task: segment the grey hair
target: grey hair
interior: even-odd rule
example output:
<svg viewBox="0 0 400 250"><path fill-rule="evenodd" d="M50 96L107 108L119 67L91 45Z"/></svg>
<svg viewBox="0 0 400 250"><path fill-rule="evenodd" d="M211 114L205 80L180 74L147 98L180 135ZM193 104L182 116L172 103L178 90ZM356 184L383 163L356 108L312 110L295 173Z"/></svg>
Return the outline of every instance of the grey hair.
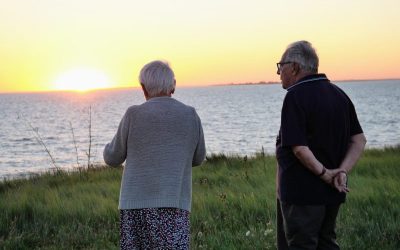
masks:
<svg viewBox="0 0 400 250"><path fill-rule="evenodd" d="M149 97L152 97L164 94L168 94L172 92L175 88L175 78L174 73L167 62L157 60L151 62L147 64L141 69L139 79L140 82L145 88L148 93Z"/></svg>
<svg viewBox="0 0 400 250"><path fill-rule="evenodd" d="M307 41L303 40L302 41L298 41L288 45L283 57L285 61L298 63L300 68L301 69L307 72L314 73L318 73L319 59L315 49L313 47L311 43Z"/></svg>

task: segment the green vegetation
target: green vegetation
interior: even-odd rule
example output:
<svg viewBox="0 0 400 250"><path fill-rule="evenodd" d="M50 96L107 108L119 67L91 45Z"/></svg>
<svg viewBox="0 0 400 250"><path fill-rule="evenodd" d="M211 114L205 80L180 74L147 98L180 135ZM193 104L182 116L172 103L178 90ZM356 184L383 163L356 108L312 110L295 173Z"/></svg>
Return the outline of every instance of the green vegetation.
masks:
<svg viewBox="0 0 400 250"><path fill-rule="evenodd" d="M28 180L5 180L0 183L0 249L118 249L119 235L119 214L117 209L121 172L121 168L98 167L72 173L60 172L33 177ZM193 178L193 200L191 220L192 239L192 249L275 249L275 179L276 163L274 157L259 154L254 157L229 157L222 155L211 155L203 166L194 169ZM343 249L400 249L400 170L398 169L400 160L400 147L381 150L368 150L351 173L349 183L351 190L346 203L342 207L339 215L337 227L339 242Z"/></svg>

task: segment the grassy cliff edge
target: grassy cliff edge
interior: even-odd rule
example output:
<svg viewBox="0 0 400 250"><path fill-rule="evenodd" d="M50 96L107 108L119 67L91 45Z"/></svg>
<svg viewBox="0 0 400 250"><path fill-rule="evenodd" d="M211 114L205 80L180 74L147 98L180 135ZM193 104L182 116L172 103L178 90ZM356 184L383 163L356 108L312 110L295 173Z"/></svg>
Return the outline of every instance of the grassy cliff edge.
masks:
<svg viewBox="0 0 400 250"><path fill-rule="evenodd" d="M118 198L122 168L100 167L81 171L48 173L25 180L3 180L0 184L0 249L119 249L119 227ZM258 154L251 157L244 157L220 155L211 155L203 165L193 169L193 199L191 219L191 249L275 249L275 216L276 212L275 184L276 162L274 156ZM349 185L351 189L346 202L341 209L337 224L338 240L343 249L400 249L400 172L400 147L367 150L349 176Z"/></svg>

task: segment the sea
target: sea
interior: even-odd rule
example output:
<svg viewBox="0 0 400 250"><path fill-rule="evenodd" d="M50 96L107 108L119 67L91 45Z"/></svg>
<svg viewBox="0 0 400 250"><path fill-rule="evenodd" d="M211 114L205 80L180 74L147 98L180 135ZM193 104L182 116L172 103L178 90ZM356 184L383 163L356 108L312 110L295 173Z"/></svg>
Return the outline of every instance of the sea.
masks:
<svg viewBox="0 0 400 250"><path fill-rule="evenodd" d="M15 93L0 94L0 179L11 179L24 177L56 169L71 170L91 164L104 164L102 156L104 146L113 138L123 114L129 106L143 103L145 100L141 90L137 88L126 89L102 90L83 93L75 92ZM281 107L286 91L278 84L251 84L247 85L228 85L197 87L177 87L174 98L188 105L195 107L202 121L208 155L219 154L251 156L257 153L274 154L276 136L279 129ZM347 93L354 103L361 124L368 141L367 148L381 148L400 145L400 80L373 80L363 81L333 82Z"/></svg>

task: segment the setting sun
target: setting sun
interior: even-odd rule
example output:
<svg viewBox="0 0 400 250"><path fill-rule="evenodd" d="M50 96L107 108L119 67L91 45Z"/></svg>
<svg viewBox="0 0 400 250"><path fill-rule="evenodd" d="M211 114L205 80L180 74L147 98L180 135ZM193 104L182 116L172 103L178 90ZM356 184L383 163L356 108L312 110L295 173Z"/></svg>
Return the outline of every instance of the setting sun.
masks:
<svg viewBox="0 0 400 250"><path fill-rule="evenodd" d="M80 69L75 69L67 71L59 75L54 82L53 86L55 90L63 90L86 91L94 89L106 88L112 86L112 84L108 77L102 72L98 70L94 69L82 68L78 68Z"/></svg>

